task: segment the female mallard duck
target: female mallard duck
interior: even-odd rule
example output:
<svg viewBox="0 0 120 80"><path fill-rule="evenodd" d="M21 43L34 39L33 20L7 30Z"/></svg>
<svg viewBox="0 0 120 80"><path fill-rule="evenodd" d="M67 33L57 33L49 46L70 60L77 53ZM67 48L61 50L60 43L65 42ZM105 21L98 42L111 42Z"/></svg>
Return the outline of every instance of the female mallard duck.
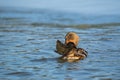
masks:
<svg viewBox="0 0 120 80"><path fill-rule="evenodd" d="M56 45L56 52L60 54L61 55L63 56L60 58L67 60L76 60L85 59L83 58L87 57L87 51L85 51L85 50L81 48L77 48L78 43L79 41L79 37L76 33L72 32L70 32L66 34L65 39L65 43L64 45L61 41L57 40Z"/></svg>

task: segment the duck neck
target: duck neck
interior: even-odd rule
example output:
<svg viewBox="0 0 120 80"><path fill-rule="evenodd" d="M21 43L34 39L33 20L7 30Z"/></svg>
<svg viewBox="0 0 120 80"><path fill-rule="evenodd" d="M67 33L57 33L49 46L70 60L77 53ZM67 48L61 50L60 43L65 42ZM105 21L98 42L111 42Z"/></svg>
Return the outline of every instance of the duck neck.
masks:
<svg viewBox="0 0 120 80"><path fill-rule="evenodd" d="M71 49L76 48L75 44L73 42L69 42L67 45L67 47Z"/></svg>

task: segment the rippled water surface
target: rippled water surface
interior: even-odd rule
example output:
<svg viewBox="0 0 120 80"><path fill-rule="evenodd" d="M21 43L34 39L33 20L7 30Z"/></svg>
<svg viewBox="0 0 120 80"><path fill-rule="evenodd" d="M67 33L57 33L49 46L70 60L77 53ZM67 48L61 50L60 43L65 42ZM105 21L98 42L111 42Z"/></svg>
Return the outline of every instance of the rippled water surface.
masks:
<svg viewBox="0 0 120 80"><path fill-rule="evenodd" d="M120 78L120 15L102 15L98 16L94 15L86 15L70 13L66 13L43 10L22 10L2 9L1 7L0 12L0 80L119 80ZM58 60L59 55L54 52L57 38L58 39L64 42L64 37L67 32L70 32L68 31L73 31L75 32L80 36L81 40L80 39L79 47L81 47L87 50L89 55L86 59L76 62L70 63L72 62L62 62Z"/></svg>

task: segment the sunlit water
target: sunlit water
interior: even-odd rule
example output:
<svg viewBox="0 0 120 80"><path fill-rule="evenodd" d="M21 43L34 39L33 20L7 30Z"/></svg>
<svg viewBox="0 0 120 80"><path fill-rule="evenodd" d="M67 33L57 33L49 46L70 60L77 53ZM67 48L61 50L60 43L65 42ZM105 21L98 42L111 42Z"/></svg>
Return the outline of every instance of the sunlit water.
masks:
<svg viewBox="0 0 120 80"><path fill-rule="evenodd" d="M22 10L2 9L1 7L0 12L0 80L119 80L120 78L120 15L99 15L101 16L93 15L85 15L79 14L58 12L43 10ZM88 56L86 59L76 62L71 63L69 62L62 62L58 60L59 55L58 54L54 52L57 38L58 39L64 42L64 37L67 32L70 32L68 31L73 31L77 33L80 37L81 39L79 44L79 48L80 46L88 51Z"/></svg>

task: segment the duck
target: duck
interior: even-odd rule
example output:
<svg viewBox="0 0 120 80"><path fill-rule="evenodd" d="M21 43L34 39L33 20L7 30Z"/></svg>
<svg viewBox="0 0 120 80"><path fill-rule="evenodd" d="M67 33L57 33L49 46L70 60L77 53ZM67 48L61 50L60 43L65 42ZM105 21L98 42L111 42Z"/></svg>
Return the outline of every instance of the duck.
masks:
<svg viewBox="0 0 120 80"><path fill-rule="evenodd" d="M55 52L63 56L60 57L60 59L67 60L82 60L87 57L88 53L85 49L81 48L79 48L77 47L79 42L80 38L75 32L68 32L65 37L65 43L63 43L59 40L56 41L56 48Z"/></svg>

